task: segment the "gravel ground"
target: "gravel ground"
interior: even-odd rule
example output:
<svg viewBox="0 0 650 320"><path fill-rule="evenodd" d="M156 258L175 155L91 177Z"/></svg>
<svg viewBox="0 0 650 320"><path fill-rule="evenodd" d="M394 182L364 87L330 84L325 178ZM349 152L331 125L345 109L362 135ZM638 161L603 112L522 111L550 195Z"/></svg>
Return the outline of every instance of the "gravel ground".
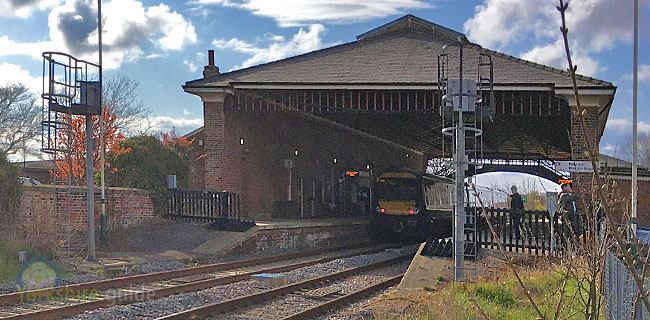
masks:
<svg viewBox="0 0 650 320"><path fill-rule="evenodd" d="M125 266L124 271L118 274L107 275L85 270L75 270L77 269L68 270L72 275L63 279L63 285L73 284L134 275L148 273L174 270L201 265L253 259L290 253L297 253L302 251L293 249L272 252L268 251L247 255L238 255L226 256L215 258L209 258L200 259L200 262L177 261L157 261ZM14 281L0 283L0 294L12 293L18 290L18 288Z"/></svg>
<svg viewBox="0 0 650 320"><path fill-rule="evenodd" d="M79 272L75 273L69 277L62 279L62 284L66 285L85 282L95 281L105 279L108 277L96 273L88 272ZM15 292L19 290L18 286L14 281L8 282L0 283L0 294L6 294Z"/></svg>
<svg viewBox="0 0 650 320"><path fill-rule="evenodd" d="M374 294L370 296L365 297L358 301L343 308L317 318L319 320L368 320L375 319L374 314L368 307L373 300L382 295L390 291L392 289L388 288Z"/></svg>
<svg viewBox="0 0 650 320"><path fill-rule="evenodd" d="M246 310L231 314L221 315L210 319L229 320L252 319L279 319L290 315L293 313L313 307L323 302L323 300L308 298L298 294L290 294L269 302ZM409 265L410 261L404 261L404 262L387 267L370 271L366 273L333 283L327 287L336 287L341 295L347 294L388 279L389 277L398 275L406 271Z"/></svg>
<svg viewBox="0 0 650 320"><path fill-rule="evenodd" d="M152 301L113 307L87 312L72 318L75 319L148 319L186 310L203 305L270 289L264 284L255 280L247 280L240 282L220 286L197 292L176 295ZM295 282L304 280L314 277L395 257L407 252L415 252L418 246L410 246L402 249L390 249L376 254L359 256L336 260L283 273L288 277L288 282ZM403 273L408 264L399 264L394 268L402 268ZM367 275L372 276L374 272L368 272Z"/></svg>

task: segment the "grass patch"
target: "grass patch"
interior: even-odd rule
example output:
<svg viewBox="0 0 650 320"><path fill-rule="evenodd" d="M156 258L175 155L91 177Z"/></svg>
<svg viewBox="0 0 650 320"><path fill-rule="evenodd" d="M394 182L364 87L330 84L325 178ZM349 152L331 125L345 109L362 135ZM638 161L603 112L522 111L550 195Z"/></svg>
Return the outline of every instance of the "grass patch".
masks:
<svg viewBox="0 0 650 320"><path fill-rule="evenodd" d="M445 287L430 291L425 288L417 293L410 293L402 296L394 295L384 301L380 300L374 303L376 318L385 320L404 319L483 319L471 298L473 296L477 303L490 319L514 320L531 319L538 319L537 314L511 272L503 272L493 279L484 279L472 284L463 285L451 283ZM519 272L531 295L542 312L549 318L553 318L559 299L559 289L562 284L563 278L560 267L551 267L547 266L524 267ZM583 284L581 291L576 280L570 279L566 284L562 307L560 311L562 319L577 319L584 318L585 308L582 301L587 301L588 284ZM386 305L392 306L387 309Z"/></svg>
<svg viewBox="0 0 650 320"><path fill-rule="evenodd" d="M509 288L502 284L496 283L490 283L486 283L478 284L474 290L474 294L477 299L482 299L488 302L507 308L514 306L517 302L513 293Z"/></svg>
<svg viewBox="0 0 650 320"><path fill-rule="evenodd" d="M27 254L27 259L38 256L45 257L49 259L53 259L54 253L52 249L39 247L32 244L22 235L15 231L0 230L0 282L6 282L16 280L18 269L22 263L19 260L19 252L24 250Z"/></svg>

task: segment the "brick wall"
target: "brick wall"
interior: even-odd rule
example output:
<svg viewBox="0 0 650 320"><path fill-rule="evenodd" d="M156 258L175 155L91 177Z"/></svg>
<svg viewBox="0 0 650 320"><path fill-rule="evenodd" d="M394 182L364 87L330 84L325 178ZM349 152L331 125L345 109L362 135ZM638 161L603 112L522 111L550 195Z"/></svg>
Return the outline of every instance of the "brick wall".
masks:
<svg viewBox="0 0 650 320"><path fill-rule="evenodd" d="M583 134L578 117L575 114L575 107L572 107L571 120L571 127L570 140L573 160L589 160L585 152L588 150L584 142ZM587 138L595 149L595 154L598 155L598 147L601 137L598 133L599 122L597 108L590 107L583 108L586 114L584 116L586 127ZM591 201L592 194L591 193L594 177L593 173L572 173L571 177L573 181L572 185L575 192L579 193L582 198L588 203Z"/></svg>
<svg viewBox="0 0 650 320"><path fill-rule="evenodd" d="M650 194L650 181L646 178L640 178L637 185L638 189L637 206L637 222L639 226L650 227L650 196L646 196ZM615 176L610 178L615 181L616 186L613 192L615 193L615 197L621 199L622 205L626 207L631 213L631 177L617 177Z"/></svg>
<svg viewBox="0 0 650 320"><path fill-rule="evenodd" d="M57 214L54 205L54 194L52 186L24 186L21 198L21 205L17 221L18 227L27 234L28 238L34 242L44 246L55 246L59 249L70 248L76 250L84 249L87 233L86 193L84 188L73 186L69 202L66 193L60 194L57 203L60 212L66 212L69 204L70 214ZM107 224L108 228L125 227L145 223L154 217L153 206L148 192L143 190L123 188L106 188L106 203ZM100 193L96 192L95 197L97 201L95 205L95 224L99 229L99 221L101 212Z"/></svg>
<svg viewBox="0 0 650 320"><path fill-rule="evenodd" d="M260 229L238 246L229 251L227 254L254 254L264 252L271 252L291 250L320 249L331 247L337 247L365 243L370 241L367 230L367 224L363 223L357 224L347 224L324 226L302 227L293 227L266 229Z"/></svg>
<svg viewBox="0 0 650 320"><path fill-rule="evenodd" d="M222 113L212 110L222 108L220 103L205 102L205 123L203 152L205 152L205 188L238 192L242 199L242 211L246 216L254 218L266 218L270 216L271 208L276 201L287 200L289 177L289 172L284 166L285 159L292 159L295 167L292 171L292 199L299 199L300 179L303 179L306 196L311 196L313 182L320 186L324 178L328 180L339 177L344 170L355 169L365 169L368 163L372 163L374 169L379 170L393 166L423 170L425 161L423 155L410 153L405 149L334 125L320 120L300 115L295 112L278 112L242 110L226 110ZM211 136L223 134L223 140ZM214 145L222 142L223 148ZM294 150L299 151L296 157Z"/></svg>

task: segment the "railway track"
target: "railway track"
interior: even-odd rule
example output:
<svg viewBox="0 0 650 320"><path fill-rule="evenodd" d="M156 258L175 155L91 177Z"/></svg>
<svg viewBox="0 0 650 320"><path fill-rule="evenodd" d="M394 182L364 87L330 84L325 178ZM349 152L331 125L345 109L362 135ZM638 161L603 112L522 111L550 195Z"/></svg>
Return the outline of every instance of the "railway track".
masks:
<svg viewBox="0 0 650 320"><path fill-rule="evenodd" d="M153 300L176 294L196 291L249 279L254 274L262 273L283 272L337 259L378 252L392 247L386 244L369 248L341 248L282 255L239 261L213 264L168 271L151 273L69 285L53 288L47 288L0 295L0 319L53 319L72 316L88 311L106 307Z"/></svg>
<svg viewBox="0 0 650 320"><path fill-rule="evenodd" d="M380 269L412 258L413 254L406 254L394 258L358 267L352 268L284 286L215 303L210 304L158 318L158 320L199 319L211 318L220 319L307 319L328 311L339 306L353 302L358 298L397 284L402 279L403 274L397 275L348 293L342 294L339 287L345 279L359 275L369 271ZM250 306L260 305L266 303L274 303L282 306L279 312L277 307L272 313L263 308L257 311ZM299 297L300 303L286 303L292 299L281 299L288 296ZM237 314L232 312L245 308L249 309ZM278 298L282 301L272 301ZM306 299L313 301L305 303Z"/></svg>

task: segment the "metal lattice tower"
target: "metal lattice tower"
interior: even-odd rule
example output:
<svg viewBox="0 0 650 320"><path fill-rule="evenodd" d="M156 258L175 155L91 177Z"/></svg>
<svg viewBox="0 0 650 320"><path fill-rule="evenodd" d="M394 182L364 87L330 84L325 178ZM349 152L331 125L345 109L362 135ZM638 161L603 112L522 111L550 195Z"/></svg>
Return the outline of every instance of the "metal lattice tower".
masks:
<svg viewBox="0 0 650 320"><path fill-rule="evenodd" d="M442 156L445 165L454 171L455 175L454 217L453 230L454 252L454 272L456 281L470 281L476 277L476 263L469 266L465 265L465 260L475 260L477 252L477 237L476 233L477 217L477 201L469 185L476 175L476 170L480 168L479 160L483 158L483 118L492 114L494 100L493 85L493 69L491 56L480 53L477 73L479 79L475 80L466 79L463 74L463 43L451 45L446 45L438 58L438 83L442 96L440 112L443 127ZM450 74L450 55L455 53L449 52L451 48L456 48L458 62L456 66L458 73ZM469 175L471 177L466 184L465 177Z"/></svg>
<svg viewBox="0 0 650 320"><path fill-rule="evenodd" d="M75 115L92 115L101 114L98 97L100 85L99 78L99 67L95 64L77 59L65 53L53 52L43 52L42 120L41 151L49 155L54 165L53 191L55 204L53 208L56 219L57 251L69 257L76 256L85 249L84 242L78 238L82 236L79 230L80 220L84 218L80 215L72 216L72 188L76 183L73 178L72 170L73 166L72 143L72 120ZM68 168L69 175L64 176L59 168Z"/></svg>

